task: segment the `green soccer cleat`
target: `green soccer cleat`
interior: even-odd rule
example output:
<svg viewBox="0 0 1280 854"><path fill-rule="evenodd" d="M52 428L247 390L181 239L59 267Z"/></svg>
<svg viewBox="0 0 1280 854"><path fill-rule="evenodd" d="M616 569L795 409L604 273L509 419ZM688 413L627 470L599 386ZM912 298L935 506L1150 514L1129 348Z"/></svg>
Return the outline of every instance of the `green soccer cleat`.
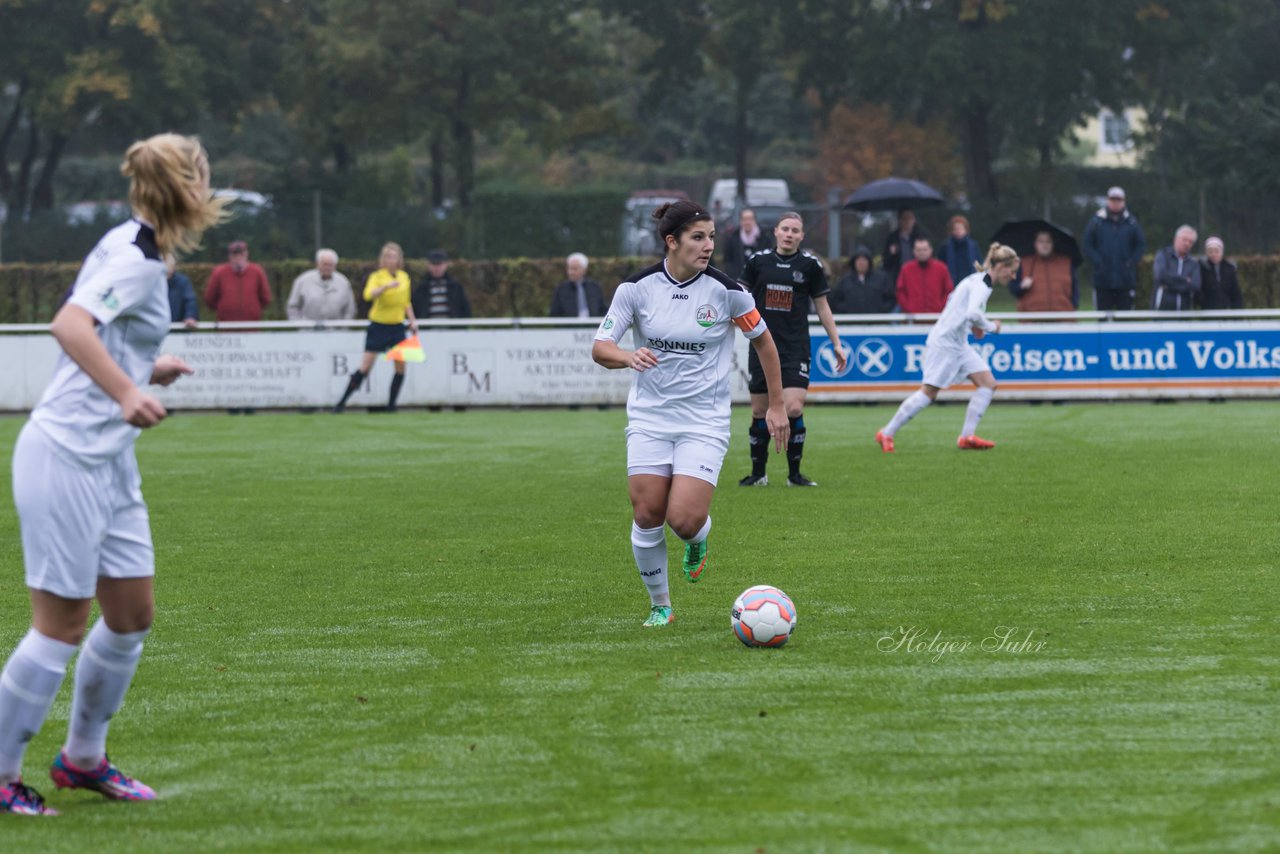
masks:
<svg viewBox="0 0 1280 854"><path fill-rule="evenodd" d="M699 543L692 543L686 544L683 565L683 571L689 583L695 583L699 581L707 565L708 551L707 543L705 540Z"/></svg>
<svg viewBox="0 0 1280 854"><path fill-rule="evenodd" d="M673 610L669 605L652 605L650 614L648 618L642 625L644 627L663 627L675 621Z"/></svg>

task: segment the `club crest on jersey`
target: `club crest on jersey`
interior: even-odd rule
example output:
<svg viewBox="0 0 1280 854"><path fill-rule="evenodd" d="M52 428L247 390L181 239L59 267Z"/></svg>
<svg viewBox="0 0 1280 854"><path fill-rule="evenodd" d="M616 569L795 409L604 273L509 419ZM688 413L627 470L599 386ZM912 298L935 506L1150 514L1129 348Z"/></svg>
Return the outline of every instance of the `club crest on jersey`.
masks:
<svg viewBox="0 0 1280 854"><path fill-rule="evenodd" d="M803 272L797 270L792 272L793 279L795 283L802 284L804 281L804 276Z"/></svg>
<svg viewBox="0 0 1280 854"><path fill-rule="evenodd" d="M119 302L114 293L114 287L109 287L99 294L99 299L109 310L115 310L119 308Z"/></svg>
<svg viewBox="0 0 1280 854"><path fill-rule="evenodd" d="M715 308L709 304L703 304L697 308L696 321L701 327L708 328L712 327L715 323L717 319L717 314Z"/></svg>
<svg viewBox="0 0 1280 854"><path fill-rule="evenodd" d="M606 331L612 329L614 325L614 321L612 317L606 317L606 319L604 320L602 328Z"/></svg>

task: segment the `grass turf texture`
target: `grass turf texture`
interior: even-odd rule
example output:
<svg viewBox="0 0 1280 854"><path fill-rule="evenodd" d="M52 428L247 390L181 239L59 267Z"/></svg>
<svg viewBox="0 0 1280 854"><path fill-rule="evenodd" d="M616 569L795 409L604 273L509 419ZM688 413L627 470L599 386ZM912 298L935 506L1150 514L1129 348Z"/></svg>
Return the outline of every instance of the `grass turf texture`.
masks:
<svg viewBox="0 0 1280 854"><path fill-rule="evenodd" d="M714 505L710 569L696 588L679 578L679 542L669 537L676 624L642 631L648 602L630 556L621 410L255 416L178 415L138 443L158 551L158 621L110 743L113 759L160 791L156 804L110 804L88 793L53 793L45 772L65 733L71 678L28 754L26 775L65 815L52 821L0 817L3 851L82 851L105 844L139 850L667 850L1052 851L1275 850L1278 835L1276 491L1280 404L994 406L981 431L1001 443L993 453L957 452L962 406L933 406L900 433L898 454L884 456L870 439L890 408L811 407L805 469L819 489L784 489L785 460L772 457L773 487L747 490L734 485L748 467L743 410ZM798 604L798 633L783 650L746 650L731 634L728 610L738 592L757 582L781 586ZM0 513L0 655L7 655L28 625L16 521L8 496ZM981 650L998 625L1045 645L1020 652ZM913 627L922 633L904 647L881 640ZM969 649L920 650L935 635ZM10 448L22 421L5 419L0 436Z"/></svg>

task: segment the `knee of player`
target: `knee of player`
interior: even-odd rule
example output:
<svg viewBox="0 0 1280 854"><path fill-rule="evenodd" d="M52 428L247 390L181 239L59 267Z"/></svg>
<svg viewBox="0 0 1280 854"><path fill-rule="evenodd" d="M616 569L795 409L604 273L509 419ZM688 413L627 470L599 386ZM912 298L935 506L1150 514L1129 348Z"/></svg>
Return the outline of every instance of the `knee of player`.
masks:
<svg viewBox="0 0 1280 854"><path fill-rule="evenodd" d="M667 519L667 523L675 534L682 539L688 541L695 537L700 532L706 521L706 514L685 513L674 513Z"/></svg>
<svg viewBox="0 0 1280 854"><path fill-rule="evenodd" d="M110 614L104 613L104 620L111 631L120 634L130 634L151 629L154 616L154 601L146 601L132 604L124 609L119 609Z"/></svg>
<svg viewBox="0 0 1280 854"><path fill-rule="evenodd" d="M786 414L789 419L796 419L802 417L804 409L803 404L788 404L786 407Z"/></svg>
<svg viewBox="0 0 1280 854"><path fill-rule="evenodd" d="M639 504L634 504L633 509L633 519L637 526L644 529L650 529L662 526L665 522L665 508Z"/></svg>

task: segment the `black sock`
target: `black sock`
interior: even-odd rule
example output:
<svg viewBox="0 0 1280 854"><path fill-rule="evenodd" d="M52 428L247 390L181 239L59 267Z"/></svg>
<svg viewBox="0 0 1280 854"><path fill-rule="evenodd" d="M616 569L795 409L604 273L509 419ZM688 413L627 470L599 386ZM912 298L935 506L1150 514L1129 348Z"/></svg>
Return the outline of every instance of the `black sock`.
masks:
<svg viewBox="0 0 1280 854"><path fill-rule="evenodd" d="M344 406L349 398L359 387L363 382L365 378L365 374L361 370L356 370L351 375L348 386L341 399L338 405L340 407Z"/></svg>
<svg viewBox="0 0 1280 854"><path fill-rule="evenodd" d="M399 394L405 378L405 374L397 373L393 377L390 388L389 404L389 408L394 409L396 405Z"/></svg>
<svg viewBox="0 0 1280 854"><path fill-rule="evenodd" d="M787 447L787 456L791 476L799 474L801 460L803 453L806 431L803 416L790 419L790 437Z"/></svg>
<svg viewBox="0 0 1280 854"><path fill-rule="evenodd" d="M770 438L766 421L761 418L752 421L749 431L749 447L752 464L752 477L760 477L765 475L769 452Z"/></svg>

